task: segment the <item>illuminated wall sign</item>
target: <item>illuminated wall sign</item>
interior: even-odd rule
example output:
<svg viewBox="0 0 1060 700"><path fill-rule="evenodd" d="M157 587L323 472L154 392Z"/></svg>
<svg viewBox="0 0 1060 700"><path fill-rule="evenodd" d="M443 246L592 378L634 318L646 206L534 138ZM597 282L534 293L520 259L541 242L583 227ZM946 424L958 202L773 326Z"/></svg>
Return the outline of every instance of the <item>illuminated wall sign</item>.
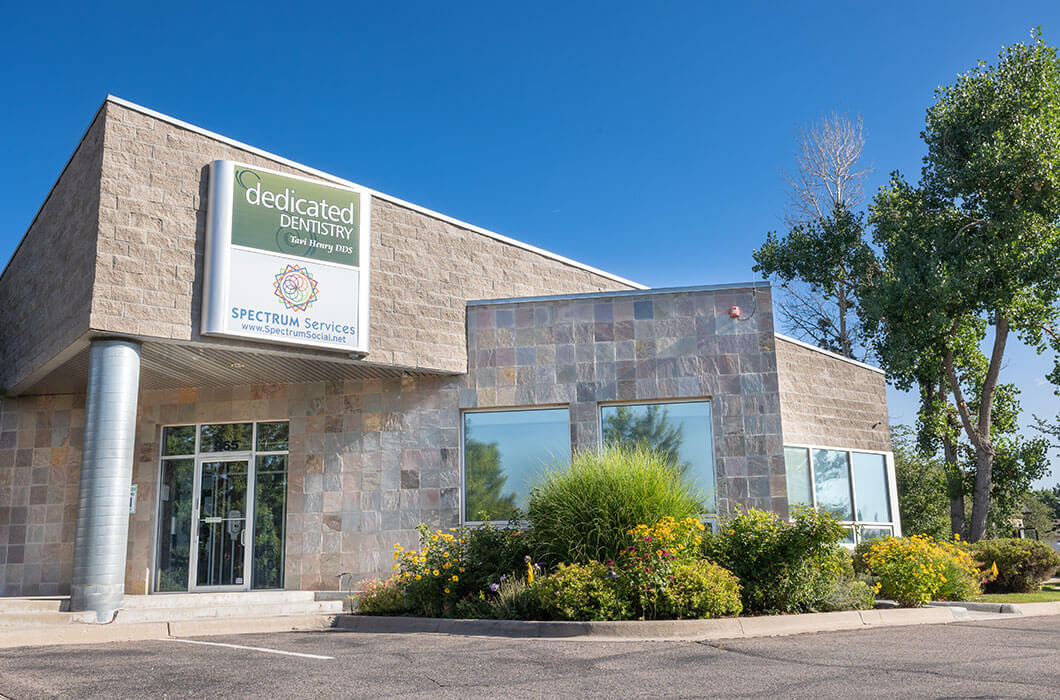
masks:
<svg viewBox="0 0 1060 700"><path fill-rule="evenodd" d="M206 250L202 333L362 353L368 351L368 270L370 195L364 191L331 185L219 159L211 164Z"/></svg>

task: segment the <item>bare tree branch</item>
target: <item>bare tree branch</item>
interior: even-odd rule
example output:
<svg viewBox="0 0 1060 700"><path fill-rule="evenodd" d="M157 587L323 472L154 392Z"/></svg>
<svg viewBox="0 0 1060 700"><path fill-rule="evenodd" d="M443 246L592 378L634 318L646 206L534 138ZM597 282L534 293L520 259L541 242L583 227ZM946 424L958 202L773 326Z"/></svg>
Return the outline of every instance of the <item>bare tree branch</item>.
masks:
<svg viewBox="0 0 1060 700"><path fill-rule="evenodd" d="M789 208L785 215L785 222L790 226L827 217L839 203L852 210L862 203L864 198L862 187L865 176L873 170L871 166L859 167L865 144L863 121L859 114L852 120L849 115L832 112L812 124L798 127L796 134L796 173L781 173L789 186Z"/></svg>

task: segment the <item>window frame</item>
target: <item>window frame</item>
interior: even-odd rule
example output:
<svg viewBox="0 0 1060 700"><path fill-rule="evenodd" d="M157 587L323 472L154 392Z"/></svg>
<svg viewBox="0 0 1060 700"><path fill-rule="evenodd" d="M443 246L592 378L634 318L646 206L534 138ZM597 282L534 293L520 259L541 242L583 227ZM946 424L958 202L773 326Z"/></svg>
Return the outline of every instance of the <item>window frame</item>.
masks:
<svg viewBox="0 0 1060 700"><path fill-rule="evenodd" d="M709 407L710 443L712 467L714 474L713 494L714 498L714 513L700 519L702 523L709 524L713 531L717 530L719 518L718 499L718 481L716 445L714 425L714 409L712 397L696 397L664 398L602 401L597 403L597 421L598 425L597 438L598 449L602 451L604 447L603 438L604 427L603 408L608 407L658 405L665 405L687 403L706 403Z"/></svg>
<svg viewBox="0 0 1060 700"><path fill-rule="evenodd" d="M813 500L813 507L818 509L814 451L819 450L842 452L847 454L847 468L850 492L852 519L840 521L845 529L853 531L854 543L844 543L848 546L854 546L861 541L861 528L866 527L890 528L893 536L901 536L901 526L893 452L887 451L832 446L808 443L791 443L785 442L782 447L807 450L811 492ZM891 522L857 520L856 479L853 466L853 453L884 456L888 498L891 514ZM794 505L789 502L789 509Z"/></svg>
<svg viewBox="0 0 1060 700"><path fill-rule="evenodd" d="M165 462L169 460L191 459L197 466L200 459L215 455L224 458L247 459L250 467L247 480L248 504L248 520L255 515L253 499L256 487L256 456L290 455L290 417L273 418L193 422L180 421L158 424L156 443L159 449L156 473L156 497L152 515L153 532L150 556L151 567L149 595L188 594L192 588L182 591L158 591L159 564L158 560L162 532L160 516L162 504L162 484ZM200 451L201 429L204 425L246 424L252 424L250 450L205 453ZM288 423L288 450L257 450L258 425L262 423L280 423ZM165 455L165 432L167 428L186 427L195 427L194 453ZM247 592L279 590L283 589L261 589L249 588ZM193 483L193 494L199 485ZM285 536L287 514L285 503ZM288 490L290 462L288 458ZM286 558L286 542L283 554Z"/></svg>
<svg viewBox="0 0 1060 700"><path fill-rule="evenodd" d="M570 432L571 428L571 406L568 402L561 404L545 404L526 406L480 407L460 409L459 432L459 472L460 480L458 512L460 525L478 527L488 524L497 527L507 527L509 520L500 521L496 520L484 521L466 519L466 465L465 461L466 443L465 435L467 415L485 413L523 412L561 409L566 411L567 421L567 438L568 452L573 453L573 440Z"/></svg>

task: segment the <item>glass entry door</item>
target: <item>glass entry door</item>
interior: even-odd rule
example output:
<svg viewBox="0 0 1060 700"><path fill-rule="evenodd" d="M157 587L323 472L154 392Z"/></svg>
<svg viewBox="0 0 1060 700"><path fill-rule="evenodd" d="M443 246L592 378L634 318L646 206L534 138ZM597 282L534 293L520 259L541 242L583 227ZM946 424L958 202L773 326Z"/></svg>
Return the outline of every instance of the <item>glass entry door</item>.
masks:
<svg viewBox="0 0 1060 700"><path fill-rule="evenodd" d="M164 426L162 435L155 592L269 589L284 589L289 425L287 421Z"/></svg>
<svg viewBox="0 0 1060 700"><path fill-rule="evenodd" d="M220 460L204 458L198 461L195 507L194 514L197 524L193 527L192 566L191 576L193 589L206 589L249 590L250 550L247 545L248 501L250 470L249 459L232 459Z"/></svg>

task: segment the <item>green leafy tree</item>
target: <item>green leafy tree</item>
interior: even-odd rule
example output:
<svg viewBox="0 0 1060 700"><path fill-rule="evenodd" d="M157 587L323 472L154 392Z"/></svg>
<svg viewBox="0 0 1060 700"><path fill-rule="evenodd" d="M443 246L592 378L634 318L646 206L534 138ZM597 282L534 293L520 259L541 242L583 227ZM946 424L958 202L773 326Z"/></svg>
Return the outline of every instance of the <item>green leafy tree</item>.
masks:
<svg viewBox="0 0 1060 700"><path fill-rule="evenodd" d="M876 352L887 369L908 384L927 357L938 357L964 434L976 457L968 538L975 541L986 535L998 448L993 431L993 415L1005 349L1011 332L1038 350L1044 350L1043 329L1055 322L1060 291L1060 237L1056 224L1060 217L1060 60L1036 31L1030 43L1005 47L995 65L983 63L936 92L936 101L928 110L923 137L928 149L920 187L911 187L897 176L876 196L872 215L883 268L862 300L871 325L887 328L884 341L876 344ZM976 360L977 348L991 328L994 340L984 369Z"/></svg>
<svg viewBox="0 0 1060 700"><path fill-rule="evenodd" d="M937 539L949 539L948 501L945 465L936 455L921 451L913 441L911 431L903 426L896 426L892 432L892 445L902 529L904 535L924 534Z"/></svg>
<svg viewBox="0 0 1060 700"><path fill-rule="evenodd" d="M842 203L837 203L827 215L793 226L787 235L779 239L774 232L768 233L765 243L753 253L755 264L753 270L779 282L788 297L777 304L789 327L795 334L810 340L820 347L861 361L866 357L866 337L857 313L859 289L872 269L876 258L865 240L863 216L853 212Z"/></svg>
<svg viewBox="0 0 1060 700"><path fill-rule="evenodd" d="M467 519L500 520L508 520L517 516L516 493L503 494L507 478L502 472L500 451L496 442L487 443L476 440L467 435L465 443L465 471L466 515Z"/></svg>
<svg viewBox="0 0 1060 700"><path fill-rule="evenodd" d="M1039 501L1046 506L1053 520L1060 520L1060 483L1049 489L1040 489L1033 492L1033 496Z"/></svg>
<svg viewBox="0 0 1060 700"><path fill-rule="evenodd" d="M683 440L683 426L673 424L669 419L668 409L664 406L652 404L644 407L618 406L614 412L608 416L603 427L603 444L622 444L632 447L644 447L652 450L659 456L677 466L683 474L689 467L688 463L682 463L680 459L680 450Z"/></svg>

